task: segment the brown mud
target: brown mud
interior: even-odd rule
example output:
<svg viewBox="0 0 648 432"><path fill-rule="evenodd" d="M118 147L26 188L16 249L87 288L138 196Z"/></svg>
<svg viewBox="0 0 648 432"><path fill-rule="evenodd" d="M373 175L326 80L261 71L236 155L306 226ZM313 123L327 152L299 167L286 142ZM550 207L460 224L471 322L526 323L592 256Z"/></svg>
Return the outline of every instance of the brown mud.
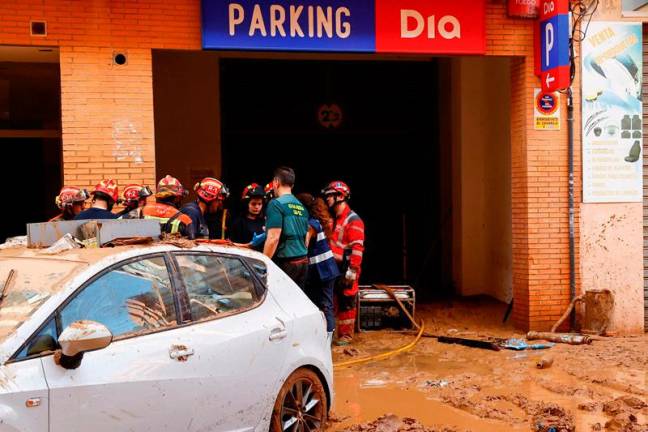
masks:
<svg viewBox="0 0 648 432"><path fill-rule="evenodd" d="M530 351L492 351L438 343L435 339L423 338L412 351L389 359L335 370L336 398L329 427L330 431L382 432L401 431L471 431L475 432L504 431L601 431L648 432L648 336L621 338L598 338L590 345L576 346L557 344L548 350ZM420 308L417 315L425 320L426 332L467 338L494 337L525 337L510 326L501 324L505 306L491 302L480 304L469 302L450 305L433 305ZM410 341L414 336L385 332L359 333L353 345L355 359L397 348ZM334 348L334 361L350 360L349 349ZM550 354L554 363L549 369L537 369L537 361Z"/></svg>

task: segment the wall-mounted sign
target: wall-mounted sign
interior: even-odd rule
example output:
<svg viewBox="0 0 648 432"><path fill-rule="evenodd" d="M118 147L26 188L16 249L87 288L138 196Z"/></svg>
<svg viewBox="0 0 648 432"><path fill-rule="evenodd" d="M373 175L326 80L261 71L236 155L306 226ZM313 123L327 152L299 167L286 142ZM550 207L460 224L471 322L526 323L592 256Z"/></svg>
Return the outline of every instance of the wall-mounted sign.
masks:
<svg viewBox="0 0 648 432"><path fill-rule="evenodd" d="M342 109L336 104L325 104L320 106L318 110L318 120L321 126L325 128L335 128L339 127L343 119Z"/></svg>
<svg viewBox="0 0 648 432"><path fill-rule="evenodd" d="M539 0L508 0L508 9L507 9L509 17L528 18L538 18L538 4Z"/></svg>
<svg viewBox="0 0 648 432"><path fill-rule="evenodd" d="M302 51L421 53L470 54L484 54L486 49L485 26L485 0L368 0L278 0L270 2L255 0L202 0L202 25L203 49Z"/></svg>
<svg viewBox="0 0 648 432"><path fill-rule="evenodd" d="M627 17L648 17L648 0L622 0L622 16Z"/></svg>
<svg viewBox="0 0 648 432"><path fill-rule="evenodd" d="M445 0L441 1L417 0L376 0L376 51L396 53L442 53L465 54L484 53L486 49L485 26L485 2L473 0Z"/></svg>
<svg viewBox="0 0 648 432"><path fill-rule="evenodd" d="M643 187L642 126L642 24L635 23L592 22L581 46L582 54L582 120L583 200L588 203L611 202L642 202Z"/></svg>
<svg viewBox="0 0 648 432"><path fill-rule="evenodd" d="M569 0L540 0L540 12L538 38L536 42L540 46L535 50L540 53L540 74L542 89L546 92L551 92L569 87L570 81L569 31L570 27L569 18Z"/></svg>
<svg viewBox="0 0 648 432"><path fill-rule="evenodd" d="M560 130L560 95L556 92L548 93L544 92L540 89L535 89L534 110L534 126L535 130Z"/></svg>

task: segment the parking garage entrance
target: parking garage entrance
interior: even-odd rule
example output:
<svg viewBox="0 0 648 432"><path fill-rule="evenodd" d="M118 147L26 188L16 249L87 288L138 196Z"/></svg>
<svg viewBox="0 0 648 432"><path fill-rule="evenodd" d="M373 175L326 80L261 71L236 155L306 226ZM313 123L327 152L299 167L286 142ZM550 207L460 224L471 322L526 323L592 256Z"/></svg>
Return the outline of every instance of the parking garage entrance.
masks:
<svg viewBox="0 0 648 432"><path fill-rule="evenodd" d="M399 58L370 56L333 56L154 51L154 83L157 175L176 173L184 182L193 184L202 175L220 176L233 190L228 206L233 215L240 211L240 191L251 182L264 184L271 180L274 167L281 165L294 167L297 177L296 192L318 193L330 180L345 180L352 189L351 207L365 220L367 240L362 283L412 284L422 299L462 295L486 294L505 301L511 298L510 95L509 60L505 58ZM178 158L177 145L192 149Z"/></svg>

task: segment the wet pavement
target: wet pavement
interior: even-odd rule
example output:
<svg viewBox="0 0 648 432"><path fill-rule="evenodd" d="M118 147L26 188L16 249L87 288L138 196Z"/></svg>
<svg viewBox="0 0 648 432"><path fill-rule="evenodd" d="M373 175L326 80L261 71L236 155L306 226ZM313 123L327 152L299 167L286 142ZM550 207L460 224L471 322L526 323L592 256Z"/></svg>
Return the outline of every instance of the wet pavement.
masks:
<svg viewBox="0 0 648 432"><path fill-rule="evenodd" d="M435 339L422 339L413 351L389 359L336 370L336 398L330 430L336 431L349 430L360 431L419 430L409 425L400 424L391 418L374 423L369 423L386 414L393 414L401 418L412 418L430 430L475 431L545 431L554 430L648 432L648 336L630 338L596 338L592 345L574 346L559 344L547 350L535 351L492 351L438 343ZM489 302L483 305L463 304L429 306L418 312L431 332L471 338L490 336L523 338L514 329L499 322L504 312L503 305ZM360 333L354 345L358 352L354 357L337 347L334 351L334 361L340 361L372 355L402 346L415 336L384 332ZM546 369L538 369L535 364L544 356L551 356L554 364Z"/></svg>

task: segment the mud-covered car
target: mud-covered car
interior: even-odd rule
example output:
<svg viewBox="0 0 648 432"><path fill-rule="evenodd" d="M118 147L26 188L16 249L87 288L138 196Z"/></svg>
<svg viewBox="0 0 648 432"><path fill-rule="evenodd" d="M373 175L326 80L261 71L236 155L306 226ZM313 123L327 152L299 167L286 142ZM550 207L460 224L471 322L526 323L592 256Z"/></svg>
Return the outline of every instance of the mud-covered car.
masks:
<svg viewBox="0 0 648 432"><path fill-rule="evenodd" d="M321 429L332 401L332 363L323 316L294 283L266 257L253 251L223 246L206 246L184 249L169 245L91 249L78 249L47 256L34 249L12 248L0 252L0 431L44 432L99 431L241 431L245 430L306 431Z"/></svg>

